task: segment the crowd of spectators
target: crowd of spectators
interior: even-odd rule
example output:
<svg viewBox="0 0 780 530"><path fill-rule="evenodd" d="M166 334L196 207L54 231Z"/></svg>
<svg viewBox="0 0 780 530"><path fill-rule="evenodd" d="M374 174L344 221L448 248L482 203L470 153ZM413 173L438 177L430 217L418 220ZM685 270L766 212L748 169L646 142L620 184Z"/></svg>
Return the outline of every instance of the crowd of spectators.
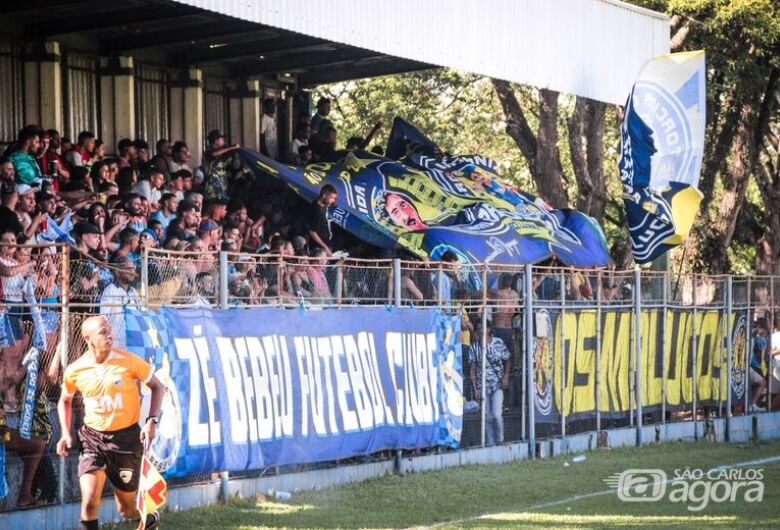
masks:
<svg viewBox="0 0 780 530"><path fill-rule="evenodd" d="M463 309L463 344L472 346L463 355L472 386L465 389L473 398L484 397L488 405L489 443L503 441L503 398L510 372L518 372L518 333L525 279L518 271L490 274L484 287L477 271L468 269L453 251L445 252L440 263L431 264L404 253L373 248L333 225L326 212L339 199L335 187L325 184L315 200L308 204L286 186L270 179L259 179L220 130L209 131L202 160L197 164L184 141L165 139L123 139L109 147L89 131L80 132L74 143L54 131L28 124L0 158L0 317L0 415L9 427L18 415L21 388L26 377L20 360L31 344L29 318L25 315L23 288L27 277L33 277L39 302L56 304L61 297L58 258L39 246L71 237L69 291L74 313L100 312L109 318L120 346L124 338L123 306L141 306L140 285L143 252L149 252L146 287L154 302L206 306L218 304L218 251L228 251L228 303L253 305L304 300L328 304L339 294L343 299L391 301L392 285L388 266L352 275L342 269L338 280L334 260L344 256L369 259L399 257L405 260L400 279L404 304L480 305L487 299L493 307L486 316L487 347L482 345L482 313ZM302 114L294 125L293 141L288 145L278 140L273 99L263 103L260 152L295 166L337 157L338 132L329 118L331 101L320 98L314 116ZM563 296L570 302L631 302L632 278L570 270L562 275L560 265L550 260L548 272L533 275L533 297L539 301L557 301ZM26 457L18 503L21 507L35 502L34 480L51 434L45 395L36 409L39 427L33 440L23 440L11 429L5 445ZM351 137L344 144L347 149L368 149L381 126L381 121L364 137ZM488 367L484 390L475 375L485 347ZM45 319L52 352L56 343L58 324L55 317ZM55 388L57 363L44 363L42 370Z"/></svg>

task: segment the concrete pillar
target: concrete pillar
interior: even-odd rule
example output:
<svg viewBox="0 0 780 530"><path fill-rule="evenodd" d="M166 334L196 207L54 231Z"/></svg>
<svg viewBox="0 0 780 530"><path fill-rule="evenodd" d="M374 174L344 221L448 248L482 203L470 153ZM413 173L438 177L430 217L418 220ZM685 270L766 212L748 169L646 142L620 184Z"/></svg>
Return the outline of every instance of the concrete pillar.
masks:
<svg viewBox="0 0 780 530"><path fill-rule="evenodd" d="M60 48L58 42L45 42L32 46L25 56L25 97L24 120L25 124L35 123L45 128L54 128L61 132L63 123L62 100L62 80Z"/></svg>
<svg viewBox="0 0 780 530"><path fill-rule="evenodd" d="M124 138L136 138L135 115L135 87L133 57L121 56L101 59L101 67L99 72L101 88L101 119L99 135L107 146L109 152L114 152L118 141Z"/></svg>
<svg viewBox="0 0 780 530"><path fill-rule="evenodd" d="M198 68L188 68L187 75L186 84L183 88L183 107L184 111L183 122L183 139L187 144L192 157L191 162L192 168L196 167L202 163L202 155L204 148L204 124L203 101L203 86L202 71Z"/></svg>
<svg viewBox="0 0 780 530"><path fill-rule="evenodd" d="M238 83L236 90L231 93L230 105L231 141L239 143L244 147L254 150L259 150L260 130L260 120L262 113L260 97L260 83L256 80L246 80Z"/></svg>
<svg viewBox="0 0 780 530"><path fill-rule="evenodd" d="M203 77L200 68L193 67L180 72L178 79L171 84L170 93L171 141L184 141L187 145L191 154L190 166L194 169L202 163L202 155L204 147Z"/></svg>

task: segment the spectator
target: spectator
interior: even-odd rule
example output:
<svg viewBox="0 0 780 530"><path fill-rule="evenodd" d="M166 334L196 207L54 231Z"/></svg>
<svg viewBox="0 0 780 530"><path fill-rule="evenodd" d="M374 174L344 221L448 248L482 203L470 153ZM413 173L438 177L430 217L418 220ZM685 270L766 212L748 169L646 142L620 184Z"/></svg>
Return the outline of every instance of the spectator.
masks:
<svg viewBox="0 0 780 530"><path fill-rule="evenodd" d="M167 191L175 195L177 201L183 200L185 196L184 195L184 185L185 175L189 176L191 183L191 175L188 171L184 170L179 171L175 172L170 175L170 180L167 187Z"/></svg>
<svg viewBox="0 0 780 530"><path fill-rule="evenodd" d="M311 250L311 255L312 259L307 262L302 281L308 292L308 295L313 303L324 304L328 303L332 300L332 296L328 282L325 273L325 268L327 264L327 257L322 249L318 247Z"/></svg>
<svg viewBox="0 0 780 530"><path fill-rule="evenodd" d="M199 217L196 205L189 200L183 200L178 203L177 210L177 217L170 222L166 230L166 242L175 239L184 241L193 236L199 222Z"/></svg>
<svg viewBox="0 0 780 530"><path fill-rule="evenodd" d="M119 192L120 196L124 196L127 194L131 193L138 180L135 168L128 166L120 169L116 182L119 188Z"/></svg>
<svg viewBox="0 0 780 530"><path fill-rule="evenodd" d="M128 226L138 232L142 231L146 226L146 218L143 210L141 198L138 194L130 193L125 196L124 209L128 216Z"/></svg>
<svg viewBox="0 0 780 530"><path fill-rule="evenodd" d="M204 219L200 224L197 231L198 238L202 241L203 245L206 250L217 250L220 242L220 233L221 229L218 223L209 219Z"/></svg>
<svg viewBox="0 0 780 530"><path fill-rule="evenodd" d="M326 184L320 190L318 197L310 206L307 215L307 221L309 240L315 245L322 249L328 258L333 255L332 244L332 232L330 222L327 214L330 207L336 204L338 197L338 193L335 187L330 184Z"/></svg>
<svg viewBox="0 0 780 530"><path fill-rule="evenodd" d="M260 152L265 155L275 159L279 159L277 129L275 117L276 103L273 98L266 98L263 103L263 114L261 121Z"/></svg>
<svg viewBox="0 0 780 530"><path fill-rule="evenodd" d="M90 172L90 177L93 190L100 190L102 185L108 182L112 182L110 170L108 164L102 161L97 161L92 166Z"/></svg>
<svg viewBox="0 0 780 530"><path fill-rule="evenodd" d="M313 158L313 151L311 146L307 145L305 146L301 146L298 150L298 165L304 166L310 162Z"/></svg>
<svg viewBox="0 0 780 530"><path fill-rule="evenodd" d="M141 302L139 294L132 285L137 279L136 266L127 255L119 255L113 259L113 281L104 288L99 300L100 314L106 318L112 328L117 347L125 348L124 306L141 309ZM137 244L137 233L135 235Z"/></svg>
<svg viewBox="0 0 780 530"><path fill-rule="evenodd" d="M127 257L133 261L134 265L140 263L140 257L136 251L137 251L139 244L139 232L130 227L126 227L119 232L119 246L113 255L113 261L115 262L117 258L123 257Z"/></svg>
<svg viewBox="0 0 780 530"><path fill-rule="evenodd" d="M503 425L503 405L504 397L503 390L509 386L509 375L511 371L511 354L501 339L493 336L492 330L489 325L484 329L487 347L485 351L485 391L482 395L482 359L483 355L482 330L478 328L476 335L469 350L470 374L472 389L477 400L485 407L486 415L485 435L486 445L490 446L503 443L504 436Z"/></svg>
<svg viewBox="0 0 780 530"><path fill-rule="evenodd" d="M136 139L133 143L134 148L136 153L134 162L136 167L142 170L146 170L149 163L149 158L150 156L148 143L142 139Z"/></svg>
<svg viewBox="0 0 780 530"><path fill-rule="evenodd" d="M105 143L101 140L97 139L92 153L92 159L93 163L96 162L102 161L106 156L107 147Z"/></svg>
<svg viewBox="0 0 780 530"><path fill-rule="evenodd" d="M113 182L117 181L120 169L118 159L114 158L109 158L104 159L104 163L106 163L109 169L109 176L108 180Z"/></svg>
<svg viewBox="0 0 780 530"><path fill-rule="evenodd" d="M132 167L135 165L136 153L134 142L128 138L124 138L119 141L117 145L117 153L119 157L118 162L120 169Z"/></svg>
<svg viewBox="0 0 780 530"><path fill-rule="evenodd" d="M41 129L35 125L28 125L19 131L18 138L18 150L11 153L8 157L14 165L15 178L17 183L25 184L29 186L39 184L42 178L42 174L34 155L38 152L40 144Z"/></svg>
<svg viewBox="0 0 780 530"><path fill-rule="evenodd" d="M44 132L41 137L41 146L37 158L41 173L51 179L55 186L55 189L59 189L59 179L67 180L71 176L67 168L67 164L63 163L62 159L52 146L52 130Z"/></svg>
<svg viewBox="0 0 780 530"><path fill-rule="evenodd" d="M294 138L290 146L289 156L288 156L290 163L297 165L301 163L300 151L301 147L308 146L310 133L310 128L308 124L303 123L299 123L296 128Z"/></svg>
<svg viewBox="0 0 780 530"><path fill-rule="evenodd" d="M23 375L21 360L29 344L29 335L25 332L24 321L26 311L24 306L23 291L23 286L27 277L33 273L34 263L29 260L25 263L18 262L16 253L18 241L15 234L7 230L0 233L0 287L2 287L2 302L7 320L5 325L6 345L1 352L0 372L5 380L18 381ZM14 411L19 405L19 395L15 386L11 385L7 390L4 400Z"/></svg>
<svg viewBox="0 0 780 530"><path fill-rule="evenodd" d="M749 408L749 412L763 411L764 409L758 406L759 401L767 393L767 383L762 371L762 364L768 353L767 349L768 345L766 324L764 319L760 319L755 322L753 333L754 333L750 355L749 376L751 403Z"/></svg>
<svg viewBox="0 0 780 530"><path fill-rule="evenodd" d="M318 100L317 105L317 112L312 117L310 123L310 131L312 135L318 134L321 123L329 114L331 110L331 100L323 97Z"/></svg>
<svg viewBox="0 0 780 530"><path fill-rule="evenodd" d="M150 220L156 220L160 222L163 231L167 230L167 228L171 221L175 218L178 201L176 197L173 193L163 193L159 201L159 208L151 215Z"/></svg>
<svg viewBox="0 0 780 530"><path fill-rule="evenodd" d="M73 145L71 140L69 138L65 137L61 137L60 148L60 154L64 154L65 153L72 149Z"/></svg>
<svg viewBox="0 0 780 530"><path fill-rule="evenodd" d="M209 203L204 218L210 219L218 223L222 223L225 219L227 215L227 207L228 203L227 199L221 198L212 200Z"/></svg>
<svg viewBox="0 0 780 530"><path fill-rule="evenodd" d="M318 132L314 139L312 146L314 161L330 161L336 156L337 132L329 120L324 120L321 124Z"/></svg>
<svg viewBox="0 0 780 530"><path fill-rule="evenodd" d="M77 145L65 152L63 156L65 160L71 167L83 167L90 166L92 161L92 155L95 145L95 135L89 131L83 131L79 133L77 140Z"/></svg>
<svg viewBox="0 0 780 530"><path fill-rule="evenodd" d="M214 278L211 272L199 272L195 278L196 295L191 304L198 307L210 307L214 305L216 291Z"/></svg>
<svg viewBox="0 0 780 530"><path fill-rule="evenodd" d="M178 140L172 147L172 157L169 163L169 172L172 173L182 170L186 170L192 175L192 169L189 164L191 157L189 149L186 143Z"/></svg>
<svg viewBox="0 0 780 530"><path fill-rule="evenodd" d="M432 279L436 298L445 306L451 306L454 285L457 281L457 273L460 266L460 262L458 256L452 250L448 250L441 256L442 266L441 271L436 271ZM441 293L438 292L441 288Z"/></svg>
<svg viewBox="0 0 780 530"><path fill-rule="evenodd" d="M502 340L510 353L510 357L514 352L514 346L513 323L515 315L519 312L520 300L518 293L513 288L513 279L511 274L505 272L500 274L498 282L498 288L495 292L494 299L495 306L492 315L492 321L493 333L495 337Z"/></svg>
<svg viewBox="0 0 780 530"><path fill-rule="evenodd" d="M167 179L171 174L170 167L170 163L172 160L172 147L171 142L167 139L159 139L156 144L156 151L155 155L151 160L151 165L157 169L163 172Z"/></svg>
<svg viewBox="0 0 780 530"><path fill-rule="evenodd" d="M146 198L154 207L152 209L156 211L159 202L161 198L164 181L164 174L159 170L154 168L149 171L147 177L139 181L133 188L133 192Z"/></svg>
<svg viewBox="0 0 780 530"><path fill-rule="evenodd" d="M35 194L34 198L37 205L36 211L31 223L25 230L25 236L29 239L34 238L39 232L44 231L48 228L48 218L50 217L59 223L62 220L56 218L57 202L57 198L45 191L41 191Z"/></svg>
<svg viewBox="0 0 780 530"><path fill-rule="evenodd" d="M151 219L148 224L147 229L153 231L156 235L158 246L164 239L165 230L163 230L162 225L160 221L155 219Z"/></svg>
<svg viewBox="0 0 780 530"><path fill-rule="evenodd" d="M16 191L18 198L16 205L15 211L24 231L27 231L32 222L32 215L35 211L36 204L35 199L35 194L38 189L25 184L16 184Z"/></svg>
<svg viewBox="0 0 780 530"><path fill-rule="evenodd" d="M203 164L205 171L205 196L210 199L218 198L223 199L227 199L228 179L228 172L227 167L228 161L226 156L240 148L239 144L235 144L231 146L226 146L225 141L225 135L217 129L208 132L208 147L204 153Z"/></svg>
<svg viewBox="0 0 780 530"><path fill-rule="evenodd" d="M4 190L7 189L13 189L15 186L15 171L13 163L8 157L4 157L0 159L0 189Z"/></svg>
<svg viewBox="0 0 780 530"><path fill-rule="evenodd" d="M196 206L199 216L203 210L203 200L204 198L202 194L194 192L190 192L186 194L185 198Z"/></svg>

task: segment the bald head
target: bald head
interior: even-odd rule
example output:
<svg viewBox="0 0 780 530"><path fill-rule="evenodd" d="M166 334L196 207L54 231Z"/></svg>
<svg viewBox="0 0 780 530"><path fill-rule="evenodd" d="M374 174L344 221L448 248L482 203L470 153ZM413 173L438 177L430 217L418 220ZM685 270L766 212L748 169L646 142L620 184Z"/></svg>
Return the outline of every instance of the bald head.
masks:
<svg viewBox="0 0 780 530"><path fill-rule="evenodd" d="M94 316L87 319L82 323L81 332L90 352L94 354L97 361L102 362L107 357L111 350L113 345L113 335L111 327L106 319L101 316Z"/></svg>

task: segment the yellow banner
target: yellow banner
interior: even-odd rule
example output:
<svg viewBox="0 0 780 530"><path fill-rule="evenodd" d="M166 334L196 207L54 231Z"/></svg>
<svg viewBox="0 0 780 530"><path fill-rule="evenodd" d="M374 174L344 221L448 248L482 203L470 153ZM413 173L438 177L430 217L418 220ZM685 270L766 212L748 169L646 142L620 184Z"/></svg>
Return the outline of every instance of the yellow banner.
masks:
<svg viewBox="0 0 780 530"><path fill-rule="evenodd" d="M556 412L568 414L596 412L596 365L600 365L599 400L598 409L603 413L629 412L634 406L634 392L633 315L630 311L602 311L600 349L597 337L597 310L588 309L551 314L553 324L549 339L554 346L552 363L546 363L553 371L552 391ZM718 311L667 311L665 325L662 310L648 310L641 313L642 407L660 406L664 398L664 379L667 406L673 408L692 405L694 389L693 377L696 372L696 396L699 403L725 401L727 389L727 338L734 323L734 317L727 325L725 315ZM744 363L744 348L736 348L734 360L736 367ZM694 330L696 330L696 366L694 370Z"/></svg>

